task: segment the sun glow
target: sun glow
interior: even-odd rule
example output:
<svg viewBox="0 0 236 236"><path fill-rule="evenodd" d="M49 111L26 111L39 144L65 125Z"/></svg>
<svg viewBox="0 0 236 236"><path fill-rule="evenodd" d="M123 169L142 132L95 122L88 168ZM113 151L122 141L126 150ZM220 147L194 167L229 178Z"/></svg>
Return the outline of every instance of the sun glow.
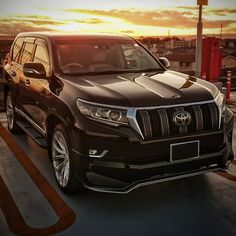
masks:
<svg viewBox="0 0 236 236"><path fill-rule="evenodd" d="M42 30L47 30L71 32L93 32L116 33L128 34L133 36L138 35L167 35L169 31L173 35L196 34L196 28L198 12L195 1L189 0L185 0L162 2L154 0L139 1L135 0L105 1L95 0L97 1L87 0L83 2L75 0L66 1L64 0L43 0L39 1L33 0L14 0L2 3L0 11L0 33L13 34L23 31ZM224 2L219 0L209 2L209 6L204 6L203 12L204 22L204 34L219 34L221 25L223 25L224 33L236 33L236 13L235 0L228 0Z"/></svg>

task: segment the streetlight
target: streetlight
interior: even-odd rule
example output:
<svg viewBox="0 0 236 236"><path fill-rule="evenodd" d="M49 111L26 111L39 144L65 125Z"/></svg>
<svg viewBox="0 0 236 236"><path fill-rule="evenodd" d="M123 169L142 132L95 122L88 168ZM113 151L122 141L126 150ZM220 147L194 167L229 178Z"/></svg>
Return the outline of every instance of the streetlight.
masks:
<svg viewBox="0 0 236 236"><path fill-rule="evenodd" d="M202 78L201 77L201 73L202 55L202 30L203 26L202 21L202 6L204 5L208 5L208 0L197 0L197 5L199 5L199 15L197 27L197 31L196 48L196 69L195 73L196 77Z"/></svg>

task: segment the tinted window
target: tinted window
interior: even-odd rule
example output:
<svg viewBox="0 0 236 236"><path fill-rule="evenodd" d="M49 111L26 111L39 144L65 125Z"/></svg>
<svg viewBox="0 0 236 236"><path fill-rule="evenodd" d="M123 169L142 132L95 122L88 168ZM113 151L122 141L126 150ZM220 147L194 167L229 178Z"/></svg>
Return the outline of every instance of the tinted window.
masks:
<svg viewBox="0 0 236 236"><path fill-rule="evenodd" d="M50 66L48 52L45 46L41 45L37 45L36 48L36 49L33 62L42 63L44 66L46 71L46 75L50 75Z"/></svg>
<svg viewBox="0 0 236 236"><path fill-rule="evenodd" d="M132 40L104 40L106 39L101 40L97 39L98 40L88 40L58 41L57 43L58 63L62 72L66 74L81 73L87 73L97 71L104 71L102 72L111 71L127 71L155 69L161 69L157 61L141 46Z"/></svg>
<svg viewBox="0 0 236 236"><path fill-rule="evenodd" d="M22 38L18 38L15 42L13 46L12 51L11 59L16 62L19 62L19 58L20 52L23 42L24 39Z"/></svg>
<svg viewBox="0 0 236 236"><path fill-rule="evenodd" d="M23 51L21 58L21 64L28 63L26 62L31 62L32 60L32 56L34 45L35 44L29 43L25 43Z"/></svg>
<svg viewBox="0 0 236 236"><path fill-rule="evenodd" d="M153 58L150 58L150 55L148 55L147 51L143 50L144 49L136 44L128 44L126 45L122 45L122 51L125 57L125 58L127 65L128 68L135 68L133 69L142 68L146 68L154 66L153 63Z"/></svg>

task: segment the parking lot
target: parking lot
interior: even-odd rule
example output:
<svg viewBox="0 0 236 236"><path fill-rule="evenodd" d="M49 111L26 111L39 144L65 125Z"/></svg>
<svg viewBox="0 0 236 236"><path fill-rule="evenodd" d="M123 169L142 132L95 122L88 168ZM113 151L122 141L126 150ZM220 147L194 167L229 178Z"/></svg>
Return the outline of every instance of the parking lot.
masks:
<svg viewBox="0 0 236 236"><path fill-rule="evenodd" d="M46 150L40 148L26 134L12 135L7 130L5 113L0 113L0 201L1 205L0 214L0 235L118 235L225 235L236 235L236 161L232 166L229 172L224 174L210 173L199 176L158 184L138 189L126 195L100 193L89 191L69 196L62 194L56 184ZM236 154L236 132L234 138L234 151Z"/></svg>

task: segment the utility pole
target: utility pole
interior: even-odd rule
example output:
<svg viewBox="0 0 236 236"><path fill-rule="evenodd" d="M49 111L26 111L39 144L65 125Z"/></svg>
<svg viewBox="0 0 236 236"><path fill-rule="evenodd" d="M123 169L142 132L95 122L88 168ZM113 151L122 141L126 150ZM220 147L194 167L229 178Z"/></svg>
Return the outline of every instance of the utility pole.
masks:
<svg viewBox="0 0 236 236"><path fill-rule="evenodd" d="M170 30L168 30L168 41L169 39L168 45L170 51L171 46L170 35Z"/></svg>
<svg viewBox="0 0 236 236"><path fill-rule="evenodd" d="M202 19L202 6L204 5L208 5L208 0L197 0L197 5L199 5L199 14L197 28L196 48L196 67L195 76L199 78L201 78L202 56L202 30L203 26Z"/></svg>
<svg viewBox="0 0 236 236"><path fill-rule="evenodd" d="M222 40L223 28L223 24L221 24L220 39L221 40Z"/></svg>

